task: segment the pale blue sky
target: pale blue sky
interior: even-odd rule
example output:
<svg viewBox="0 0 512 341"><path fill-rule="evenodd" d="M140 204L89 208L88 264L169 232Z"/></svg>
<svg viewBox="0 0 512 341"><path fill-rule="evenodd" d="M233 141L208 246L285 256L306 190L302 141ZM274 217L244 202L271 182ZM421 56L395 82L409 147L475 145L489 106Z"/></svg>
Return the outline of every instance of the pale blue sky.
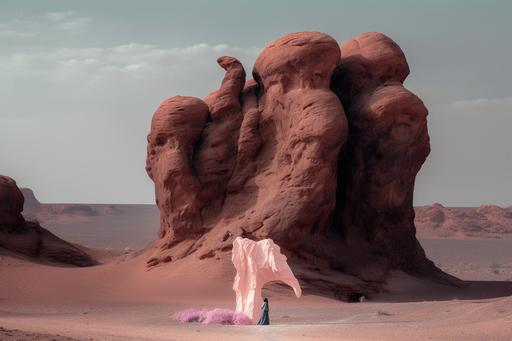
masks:
<svg viewBox="0 0 512 341"><path fill-rule="evenodd" d="M396 40L406 53L412 71L405 84L423 99L430 110L429 123L432 153L418 177L415 196L416 205L437 202L453 206L477 205L481 203L512 204L512 86L511 1L175 1L3 1L0 8L0 173L14 177L20 185L33 188L40 199L46 202L90 202L153 203L153 188L144 171L146 137L152 113L161 100L177 94L203 96L217 87L223 75L215 60L217 56L227 54L240 58L249 74L258 51L271 41L284 34L295 31L314 30L326 32L341 42L366 31L381 31Z"/></svg>

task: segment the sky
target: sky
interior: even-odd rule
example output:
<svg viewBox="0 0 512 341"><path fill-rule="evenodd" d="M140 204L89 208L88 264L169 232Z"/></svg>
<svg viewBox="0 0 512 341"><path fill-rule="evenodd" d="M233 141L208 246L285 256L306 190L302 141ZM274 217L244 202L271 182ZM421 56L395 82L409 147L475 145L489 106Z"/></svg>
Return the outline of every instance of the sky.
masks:
<svg viewBox="0 0 512 341"><path fill-rule="evenodd" d="M399 43L407 57L412 72L404 84L424 101L430 112L428 120L432 151L417 178L415 189L415 205L439 202L447 206L477 206L481 204L512 205L512 43L512 1L440 1L320 1L246 1L145 1L1 0L0 5L0 173L15 178L20 186L31 187L41 202L112 203L154 203L153 185L145 173L146 139L152 114L162 100L175 95L205 96L219 86L223 73L215 61L218 56L231 55L241 60L249 75L258 52L270 42L287 33L299 31L321 31L329 34L341 43L361 33L372 31L383 32Z"/></svg>

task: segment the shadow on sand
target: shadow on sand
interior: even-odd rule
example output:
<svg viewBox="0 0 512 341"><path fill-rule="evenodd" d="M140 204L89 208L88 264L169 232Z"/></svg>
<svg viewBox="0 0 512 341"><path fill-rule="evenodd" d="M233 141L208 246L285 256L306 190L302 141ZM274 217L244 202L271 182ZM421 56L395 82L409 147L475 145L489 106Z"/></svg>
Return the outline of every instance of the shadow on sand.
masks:
<svg viewBox="0 0 512 341"><path fill-rule="evenodd" d="M512 296L512 282L508 281L463 281L460 287L442 284L438 283L426 278L421 278L409 276L403 273L399 273L391 279L383 292L370 299L376 302L410 302L433 301L462 300L474 300L498 298Z"/></svg>

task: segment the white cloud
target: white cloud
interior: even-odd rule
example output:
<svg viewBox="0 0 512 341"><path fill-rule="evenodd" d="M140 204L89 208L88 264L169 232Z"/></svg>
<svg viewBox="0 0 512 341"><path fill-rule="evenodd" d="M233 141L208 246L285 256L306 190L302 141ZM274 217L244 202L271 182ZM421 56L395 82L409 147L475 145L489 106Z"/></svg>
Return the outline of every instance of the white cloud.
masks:
<svg viewBox="0 0 512 341"><path fill-rule="evenodd" d="M74 11L64 11L62 12L48 12L41 14L29 16L25 15L20 15L0 23L0 38L7 39L24 39L45 36L56 36L59 32L67 34L75 34L84 30L91 23L93 19L89 17L81 15Z"/></svg>
<svg viewBox="0 0 512 341"><path fill-rule="evenodd" d="M499 109L512 109L512 97L505 97L503 98L483 98L464 100L459 100L451 103L446 106L446 109L465 110L492 109L494 110Z"/></svg>
<svg viewBox="0 0 512 341"><path fill-rule="evenodd" d="M74 11L62 11L60 12L47 12L42 16L45 18L51 21L57 22L61 22L68 19L75 17L76 15Z"/></svg>
<svg viewBox="0 0 512 341"><path fill-rule="evenodd" d="M201 43L188 46L171 48L145 44L129 44L109 47L63 48L41 48L29 47L16 51L0 51L0 102L2 106L0 113L0 156L2 171L39 190L44 201L109 202L152 202L154 195L151 184L144 171L146 137L153 112L163 99L176 95L204 96L219 87L224 71L215 63L218 56L229 55L239 58L245 65L248 77L259 48L240 48L224 44L214 45Z"/></svg>
<svg viewBox="0 0 512 341"><path fill-rule="evenodd" d="M78 15L75 11L63 11L61 12L48 12L43 15L43 18L55 24L57 28L66 31L71 32L75 32L83 29L88 26L92 19L93 18Z"/></svg>
<svg viewBox="0 0 512 341"><path fill-rule="evenodd" d="M113 73L146 78L170 72L174 72L177 77L186 77L187 71L196 74L195 68L216 68L215 63L216 58L225 54L237 57L243 62L249 61L249 69L257 53L258 48L242 48L232 47L225 44L217 45L199 44L178 48L163 48L153 45L132 43L131 44L102 48L93 47L89 48L64 48L32 50L23 52L14 52L5 56L0 55L0 67L6 74L17 75L43 74L50 80L61 80L80 75L84 81L96 79L100 77L107 77Z"/></svg>
<svg viewBox="0 0 512 341"><path fill-rule="evenodd" d="M16 39L25 38L30 38L35 36L39 34L36 32L27 32L14 30L10 29L5 29L7 30L0 30L0 37L5 38L12 38Z"/></svg>
<svg viewBox="0 0 512 341"><path fill-rule="evenodd" d="M239 48L223 44L219 45L199 44L174 48L165 48L153 45L133 44L101 48L97 47L81 48L32 48L22 51L0 54L0 72L3 76L0 80L0 101L8 110L0 111L0 116L20 117L48 115L53 117L85 114L96 115L117 115L121 113L135 113L139 110L150 111L163 99L176 95L188 95L201 97L218 88L225 72L215 62L219 56L228 55L238 58L246 66L248 78L259 48ZM18 106L19 102L25 102L24 106ZM27 95L31 101L25 100Z"/></svg>

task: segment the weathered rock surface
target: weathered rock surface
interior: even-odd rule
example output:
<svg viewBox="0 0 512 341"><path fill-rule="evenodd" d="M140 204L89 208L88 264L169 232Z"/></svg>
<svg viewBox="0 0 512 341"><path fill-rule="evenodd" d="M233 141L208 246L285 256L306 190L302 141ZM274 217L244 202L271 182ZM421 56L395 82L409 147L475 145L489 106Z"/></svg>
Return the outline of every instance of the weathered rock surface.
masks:
<svg viewBox="0 0 512 341"><path fill-rule="evenodd" d="M25 221L21 213L23 209L24 199L22 193L16 185L15 181L8 177L0 175L0 227L5 230L8 227L17 228L23 225Z"/></svg>
<svg viewBox="0 0 512 341"><path fill-rule="evenodd" d="M183 97L179 96L167 100L163 102L153 116L150 135L148 135L148 153L146 170L155 184L156 202L161 212L161 225L159 235L166 248L186 238L199 236L203 229L201 221L201 185L192 164L195 146L205 125L208 113L208 106L200 100L192 97Z"/></svg>
<svg viewBox="0 0 512 341"><path fill-rule="evenodd" d="M42 227L38 223L25 220L21 213L24 205L24 198L22 193L17 186L15 181L9 177L0 175L0 247L15 253L30 257L48 261L79 266L88 266L97 264L97 262L76 246L69 243L57 237Z"/></svg>
<svg viewBox="0 0 512 341"><path fill-rule="evenodd" d="M338 177L339 181L335 225L342 227L341 232L349 248L356 247L358 253L377 255L369 262L381 264L383 268L400 268L422 273L432 273L436 268L426 257L415 236L413 194L415 177L430 151L426 117L428 112L421 100L402 85L410 71L403 52L391 39L380 33L367 33L341 45L341 59L333 77L332 88L338 95L347 113L350 135L339 158ZM368 274L359 273L363 277Z"/></svg>
<svg viewBox="0 0 512 341"><path fill-rule="evenodd" d="M454 238L475 238L479 239L486 238L498 239L505 238L512 238L512 206L506 207L501 207L494 205L483 205L479 207L445 207L437 202L431 205L416 207L415 223L417 227L419 235L425 237Z"/></svg>
<svg viewBox="0 0 512 341"><path fill-rule="evenodd" d="M409 72L405 56L397 44L381 33L366 33L340 46L331 36L317 32L300 32L279 38L264 49L255 62L252 79L246 82L243 67L234 57L220 57L217 63L227 71L221 87L203 99L177 96L166 100L155 112L148 140L147 170L155 185L156 200L161 212L161 226L159 246L149 264L154 266L166 259L177 259L191 255L201 258L216 257L230 250L234 238L240 236L256 240L271 238L282 247L299 278L312 287L324 286L350 295L350 290L366 294L376 291L391 270L400 269L420 275L432 276L447 282L455 281L441 272L428 260L416 239L412 202L415 177L430 151L426 120L427 110L420 99L402 85ZM331 276L349 276L351 284L345 286ZM329 274L318 281L318 271Z"/></svg>
<svg viewBox="0 0 512 341"><path fill-rule="evenodd" d="M243 313L249 317L254 323L259 317L260 308L263 302L261 295L261 290L266 283L273 281L280 281L290 286L298 299L301 295L302 291L298 281L295 277L287 262L287 258L281 252L279 246L270 239L266 239L256 242L246 238L237 237L233 242L232 259L236 272L233 288L236 294L236 311Z"/></svg>

